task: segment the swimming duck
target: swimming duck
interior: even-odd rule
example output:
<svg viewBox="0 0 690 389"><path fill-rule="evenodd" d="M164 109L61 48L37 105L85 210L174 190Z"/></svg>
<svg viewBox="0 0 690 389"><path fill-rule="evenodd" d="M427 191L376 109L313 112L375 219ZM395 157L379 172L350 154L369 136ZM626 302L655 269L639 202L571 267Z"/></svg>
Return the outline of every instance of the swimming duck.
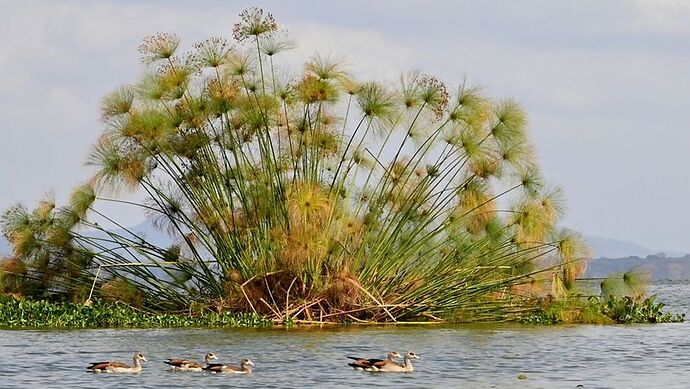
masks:
<svg viewBox="0 0 690 389"><path fill-rule="evenodd" d="M170 366L172 370L177 371L182 371L187 372L191 371L198 372L203 371L204 366L196 361L185 359L168 359L163 362ZM210 365L212 360L216 360L219 358L213 353L207 353L204 358L206 365Z"/></svg>
<svg viewBox="0 0 690 389"><path fill-rule="evenodd" d="M148 361L145 356L141 353L136 353L133 357L133 366L130 366L122 362L116 361L99 362L91 363L87 368L87 370L90 370L95 373L138 373L143 369L139 361Z"/></svg>
<svg viewBox="0 0 690 389"><path fill-rule="evenodd" d="M387 359L384 360L380 359L370 359L355 357L347 357L356 361L347 365L352 367L356 370L374 371L378 371L388 365L392 365L401 366L395 360L402 357L397 351L392 351L387 354Z"/></svg>
<svg viewBox="0 0 690 389"><path fill-rule="evenodd" d="M384 366L377 371L388 372L413 372L414 368L412 364L412 359L420 359L420 356L410 351L405 355L404 360L404 365L394 364L388 364Z"/></svg>
<svg viewBox="0 0 690 389"><path fill-rule="evenodd" d="M210 364L203 368L203 370L215 373L225 373L244 374L248 374L252 373L251 367L256 366L250 359L246 358L241 360L239 366L230 365L226 365L221 363Z"/></svg>

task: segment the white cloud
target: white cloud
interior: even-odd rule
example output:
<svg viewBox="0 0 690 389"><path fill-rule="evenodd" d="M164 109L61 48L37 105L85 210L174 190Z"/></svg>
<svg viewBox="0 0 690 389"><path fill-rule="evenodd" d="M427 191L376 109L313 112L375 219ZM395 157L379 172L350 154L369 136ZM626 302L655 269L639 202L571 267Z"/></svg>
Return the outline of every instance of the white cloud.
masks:
<svg viewBox="0 0 690 389"><path fill-rule="evenodd" d="M308 58L317 53L324 55L333 55L337 57L342 57L350 69L360 78L370 78L384 80L396 79L398 74L409 69L401 68L401 65L409 63L413 57L413 53L410 48L398 42L393 42L381 34L376 32L346 28L338 28L312 22L304 22L291 29L295 39L299 44L295 54L300 58Z"/></svg>
<svg viewBox="0 0 690 389"><path fill-rule="evenodd" d="M635 13L637 26L644 31L653 33L670 34L690 35L690 24L687 23L690 18L690 2L686 0L637 0L635 4Z"/></svg>

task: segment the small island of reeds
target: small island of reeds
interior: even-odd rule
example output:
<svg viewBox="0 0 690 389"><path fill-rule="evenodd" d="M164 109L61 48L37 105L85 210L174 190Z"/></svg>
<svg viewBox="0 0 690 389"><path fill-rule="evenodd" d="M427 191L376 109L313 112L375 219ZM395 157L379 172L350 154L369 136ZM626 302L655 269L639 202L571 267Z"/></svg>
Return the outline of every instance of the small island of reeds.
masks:
<svg viewBox="0 0 690 389"><path fill-rule="evenodd" d="M31 209L19 203L2 215L2 231L12 245L13 255L0 263L1 293L15 296L0 303L0 316L8 326L222 325L226 323L360 323L524 321L534 323L559 322L556 309L602 312L608 304L659 306L653 301L580 298L576 284L590 254L579 233L556 227L563 213L563 194L559 188L546 183L535 160L534 147L527 137L527 115L513 99L495 100L467 83L449 84L429 74L410 72L388 82L360 80L337 58L317 55L307 59L299 73L290 73L284 59L294 45L269 14L259 9L244 10L234 28L234 41L213 37L184 50L177 35L163 33L145 38L140 47L144 76L107 94L102 103L103 132L85 161L93 173L91 179L74 189L66 205L47 198ZM169 244L163 246L128 228L100 206L106 203L129 207L169 236ZM17 310L31 312L29 322L15 315ZM46 317L64 315L74 318L60 322ZM119 314L137 319L116 319Z"/></svg>

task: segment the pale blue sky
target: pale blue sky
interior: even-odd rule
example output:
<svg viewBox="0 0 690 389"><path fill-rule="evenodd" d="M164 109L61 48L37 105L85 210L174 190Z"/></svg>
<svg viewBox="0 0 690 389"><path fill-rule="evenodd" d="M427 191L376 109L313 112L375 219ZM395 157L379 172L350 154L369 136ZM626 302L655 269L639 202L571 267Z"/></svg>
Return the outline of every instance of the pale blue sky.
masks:
<svg viewBox="0 0 690 389"><path fill-rule="evenodd" d="M229 36L239 10L256 4L272 12L300 45L294 55L321 53L344 54L358 78L396 79L400 72L415 69L434 74L455 85L465 77L473 84L482 85L492 97L516 97L529 112L531 136L537 146L540 162L548 179L566 189L568 212L563 224L588 234L633 241L652 248L690 252L690 182L684 169L690 165L690 129L685 116L690 93L690 1L672 0L625 1L337 1L195 1L191 2L151 1L0 1L0 209L19 201L32 202L51 189L62 200L70 188L88 176L82 164L88 149L102 129L98 119L100 98L114 87L132 80L140 73L137 49L141 37L160 31L176 32L189 45L208 36ZM123 214L124 223L136 224L139 215Z"/></svg>

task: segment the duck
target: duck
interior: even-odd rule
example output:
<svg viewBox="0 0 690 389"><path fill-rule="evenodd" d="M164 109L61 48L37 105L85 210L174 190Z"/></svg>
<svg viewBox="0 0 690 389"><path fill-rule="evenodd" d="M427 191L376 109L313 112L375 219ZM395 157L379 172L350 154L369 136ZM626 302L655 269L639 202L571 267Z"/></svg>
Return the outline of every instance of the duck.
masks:
<svg viewBox="0 0 690 389"><path fill-rule="evenodd" d="M369 359L357 357L347 357L356 361L347 365L352 367L356 370L374 371L378 371L388 365L395 365L400 366L395 359L403 357L396 351L392 351L387 354L387 359L384 360L380 359Z"/></svg>
<svg viewBox="0 0 690 389"><path fill-rule="evenodd" d="M239 366L230 365L226 365L221 363L210 364L202 369L213 373L223 373L246 374L252 374L252 369L255 365L250 359L246 358L241 360Z"/></svg>
<svg viewBox="0 0 690 389"><path fill-rule="evenodd" d="M195 361L187 359L168 359L163 362L169 365L173 371L194 372L199 372L203 371L204 366L201 364ZM204 360L207 366L210 365L212 360L217 360L218 358L214 353L210 352L205 355Z"/></svg>
<svg viewBox="0 0 690 389"><path fill-rule="evenodd" d="M140 361L148 361L142 353L139 352L134 354L133 359L133 366L130 366L122 362L117 361L95 362L91 364L86 368L94 373L137 373L141 372L142 368Z"/></svg>
<svg viewBox="0 0 690 389"><path fill-rule="evenodd" d="M412 363L412 359L421 359L421 357L410 350L404 357L404 364L400 365L401 364L387 364L377 371L388 372L402 372L406 373L415 371Z"/></svg>

